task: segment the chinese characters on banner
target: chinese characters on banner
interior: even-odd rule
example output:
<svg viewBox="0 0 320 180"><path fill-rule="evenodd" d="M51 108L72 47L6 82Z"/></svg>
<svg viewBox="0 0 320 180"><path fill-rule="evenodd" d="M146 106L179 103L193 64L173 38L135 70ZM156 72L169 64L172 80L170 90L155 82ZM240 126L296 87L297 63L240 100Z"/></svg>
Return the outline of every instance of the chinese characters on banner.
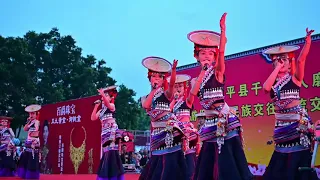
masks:
<svg viewBox="0 0 320 180"><path fill-rule="evenodd" d="M240 106L240 107L236 105L235 106L229 105L236 109L239 116L243 118L249 117L266 116L264 115L271 116L275 114L275 112L274 105L270 102L265 103L261 103L257 102L256 104L244 104ZM260 93L264 93L262 87L262 83L260 82L255 82L249 85L247 84L240 84L238 88L233 85L230 85L226 87L226 92L227 98L231 99L235 96L238 95L238 97L243 97L243 98L248 96L248 93L252 93L256 96L260 96ZM311 112L320 111L320 92L319 94L307 99L303 98L301 98L301 106L305 108L307 112ZM320 91L320 72L313 74L312 85L313 88L319 88L319 93ZM192 113L191 121L196 121L196 116L197 112L195 109ZM311 87L303 81L302 83L302 87L301 88L307 89ZM307 104L308 105L312 108L307 108ZM199 112L203 112L202 108ZM238 89L237 93L236 89Z"/></svg>
<svg viewBox="0 0 320 180"><path fill-rule="evenodd" d="M63 172L64 152L64 143L62 143L62 138L60 134L59 137L59 141L58 148L59 146L58 151L58 168L60 168L60 174L64 173Z"/></svg>
<svg viewBox="0 0 320 180"><path fill-rule="evenodd" d="M57 116L56 118L52 118L51 124L57 124L74 123L80 123L81 121L81 115L77 115L76 112L76 105L72 104L71 105L61 106L62 107L57 107Z"/></svg>
<svg viewBox="0 0 320 180"><path fill-rule="evenodd" d="M261 103L251 104L243 104L240 108L237 106L232 106L237 108L239 114L241 118L250 117L265 116L265 115L269 116L275 114L274 109L274 105L270 102L269 102L265 104ZM261 82L254 82L249 87L245 84L240 84L238 93L235 92L235 86L227 86L226 89L227 89L226 94L229 95L229 98L232 99L233 95L237 94L239 97L247 97L250 90L257 96L263 91L262 88ZM309 112L311 112L320 111L320 98L316 95L312 97L307 99L303 98L301 98L301 105ZM319 73L313 74L313 86L311 87L318 88L320 92L320 80L318 76L316 75L320 75L320 71ZM303 80L302 84L302 88L308 89L310 85L307 85ZM307 107L308 104L311 108L309 110ZM239 108L241 112L240 114L239 112Z"/></svg>

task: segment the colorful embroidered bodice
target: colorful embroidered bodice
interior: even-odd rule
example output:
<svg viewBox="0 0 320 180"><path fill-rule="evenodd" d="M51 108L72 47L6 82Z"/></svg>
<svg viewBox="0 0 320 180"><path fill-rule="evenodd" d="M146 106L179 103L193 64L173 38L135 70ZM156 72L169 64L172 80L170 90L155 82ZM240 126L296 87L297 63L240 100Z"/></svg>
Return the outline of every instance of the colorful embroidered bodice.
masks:
<svg viewBox="0 0 320 180"><path fill-rule="evenodd" d="M170 105L170 101L165 95L164 88L158 88L154 94L151 107L149 110L147 110L148 115L152 117L151 128L151 142L150 147L153 155L161 155L181 150L181 141L182 133L180 124L175 115L171 112ZM166 112L165 116L159 117L161 115Z"/></svg>
<svg viewBox="0 0 320 180"><path fill-rule="evenodd" d="M181 98L178 100L177 100L173 108L173 112L176 116L179 121L182 117L189 117L190 119L191 115L192 108L189 108L186 103L186 101Z"/></svg>
<svg viewBox="0 0 320 180"><path fill-rule="evenodd" d="M213 66L210 66L206 71L200 87L200 89L198 93L198 96L200 100L200 103L204 109L210 109L211 106L216 103L223 103L224 101L224 84L221 83L216 79L214 70Z"/></svg>
<svg viewBox="0 0 320 180"><path fill-rule="evenodd" d="M35 121L37 120L32 120L31 124L32 122L32 124L29 129L28 132L36 132L37 131L35 125Z"/></svg>
<svg viewBox="0 0 320 180"><path fill-rule="evenodd" d="M169 112L171 111L170 106L170 102L166 96L165 97L165 93L164 88L158 88L155 93L152 102L151 109L147 112L151 117L155 119L156 117L164 112Z"/></svg>
<svg viewBox="0 0 320 180"><path fill-rule="evenodd" d="M100 113L99 118L101 121L107 120L115 118L115 112L112 111L105 106L104 105Z"/></svg>
<svg viewBox="0 0 320 180"><path fill-rule="evenodd" d="M28 136L27 140L34 139L34 138L38 138L39 141L39 137L38 136L34 136L33 133L38 132L40 131L36 129L40 129L37 127L36 128L36 124L35 124L37 120L35 119L33 120L31 120L31 126L29 128L28 132Z"/></svg>
<svg viewBox="0 0 320 180"><path fill-rule="evenodd" d="M276 81L272 88L270 92L270 96L273 101L274 105L276 105L279 109L283 109L287 107L287 105L291 103L294 100L300 100L300 87L295 84L292 80L292 76L288 74L286 74L286 75Z"/></svg>
<svg viewBox="0 0 320 180"><path fill-rule="evenodd" d="M10 132L8 128L3 128L5 129L1 130L0 134L1 133L0 135L1 137L1 141L10 141L11 140L11 136Z"/></svg>

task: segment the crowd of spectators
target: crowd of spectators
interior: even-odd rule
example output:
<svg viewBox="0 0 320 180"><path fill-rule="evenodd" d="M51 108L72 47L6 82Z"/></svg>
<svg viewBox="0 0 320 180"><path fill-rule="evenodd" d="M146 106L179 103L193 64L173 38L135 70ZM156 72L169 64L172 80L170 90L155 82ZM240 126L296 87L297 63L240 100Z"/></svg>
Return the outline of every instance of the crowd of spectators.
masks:
<svg viewBox="0 0 320 180"><path fill-rule="evenodd" d="M142 168L146 165L150 157L150 152L146 149L148 148L141 149L137 152L128 152L127 149L126 145L123 145L121 149L122 151L120 155L121 157L122 164L128 165L129 164L134 164L136 172L140 172Z"/></svg>

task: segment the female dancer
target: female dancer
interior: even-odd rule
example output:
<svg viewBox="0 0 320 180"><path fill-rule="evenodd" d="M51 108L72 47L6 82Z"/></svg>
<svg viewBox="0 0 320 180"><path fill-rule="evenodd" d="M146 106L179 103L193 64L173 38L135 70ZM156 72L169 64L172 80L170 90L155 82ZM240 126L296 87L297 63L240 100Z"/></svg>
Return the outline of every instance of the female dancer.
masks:
<svg viewBox="0 0 320 180"><path fill-rule="evenodd" d="M181 123L177 120L175 115L171 113L170 102L173 95L173 89L176 78L176 71L177 61L174 59L173 66L165 59L158 57L148 57L142 60L142 64L149 70L148 74L148 78L151 83L152 91L144 98L142 98L142 106L147 112L151 119L151 157L147 164L144 168L140 176L139 180L151 180L186 179L186 165L183 152L181 147L182 139L184 136L182 131L183 127ZM169 86L166 77L171 69L172 68L171 76Z"/></svg>
<svg viewBox="0 0 320 180"><path fill-rule="evenodd" d="M1 140L0 153L0 177L12 177L16 174L14 174L15 166L15 154L16 156L15 149L14 138L15 136L11 128L8 128L8 121L13 119L12 118L6 117L0 117L1 122L0 123L0 136Z"/></svg>
<svg viewBox="0 0 320 180"><path fill-rule="evenodd" d="M121 138L122 132L118 128L118 126L116 122L115 115L116 108L114 103L116 98L117 94L116 86L111 86L104 89L99 89L98 91L102 98L102 109L98 110L98 108L101 104L101 100L96 101L91 117L91 120L94 121L100 119L102 128L101 131L101 141L103 154L102 156L97 174L97 180L107 180L111 179L116 180L124 180L124 171L120 157L119 153L121 145Z"/></svg>
<svg viewBox="0 0 320 180"><path fill-rule="evenodd" d="M176 77L176 82L174 86L174 97L170 105L170 107L177 118L183 124L184 128L183 130L186 136L183 143L183 149L185 153L185 156L187 168L187 178L192 179L195 167L196 161L196 152L200 153L199 152L200 148L200 139L198 134L192 123L190 122L191 112L193 108L193 100L195 99L189 96L194 96L186 91L188 91L187 84L191 77L187 75L183 74L178 74ZM170 77L167 80L169 81Z"/></svg>
<svg viewBox="0 0 320 180"><path fill-rule="evenodd" d="M18 176L24 179L39 179L40 175L39 159L40 151L39 129L40 124L39 119L40 112L41 106L39 105L30 105L25 108L25 111L29 113L29 117L27 122L23 129L28 132L28 136L26 142L25 140L25 145L26 149L25 150L21 156L19 164L20 164L20 167L18 167Z"/></svg>
<svg viewBox="0 0 320 180"><path fill-rule="evenodd" d="M226 12L220 20L221 36L217 33L210 31L196 31L188 34L188 39L195 44L194 56L200 64L202 69L198 77L192 80L192 86L191 93L194 95L198 95L206 117L206 121L199 131L200 137L203 144L197 163L194 179L196 180L203 179L212 179L216 180L221 179L243 180L252 179L253 177L249 169L243 149L241 133L241 125L239 119L236 115L235 110L231 109L224 100L224 88L225 78L224 74L225 70L224 55L226 41L225 30L225 22Z"/></svg>
<svg viewBox="0 0 320 180"><path fill-rule="evenodd" d="M300 180L304 179L309 180L313 178L317 179L315 173L313 174L306 172L299 172L298 168L302 166L306 167L310 166L311 158L311 137L313 136L312 123L305 110L301 107L300 98L300 89L304 76L305 61L310 49L311 41L311 35L314 30L308 31L307 32L305 44L296 62L295 63L294 51L298 50L300 46L285 46L275 47L267 50L263 53L270 55L273 62L274 69L273 71L264 84L263 87L266 92L270 92L270 95L275 106L275 115L276 123L274 133L275 150L264 175L264 179L269 180Z"/></svg>

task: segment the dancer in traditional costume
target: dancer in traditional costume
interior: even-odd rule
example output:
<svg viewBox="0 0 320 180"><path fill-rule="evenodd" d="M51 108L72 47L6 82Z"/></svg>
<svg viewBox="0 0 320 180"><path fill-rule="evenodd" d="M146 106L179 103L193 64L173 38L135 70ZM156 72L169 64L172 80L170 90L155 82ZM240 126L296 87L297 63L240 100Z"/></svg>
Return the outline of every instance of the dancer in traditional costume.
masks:
<svg viewBox="0 0 320 180"><path fill-rule="evenodd" d="M14 133L11 128L7 127L10 120L12 120L12 118L8 117L0 117L0 136L1 140L0 151L0 177L11 177L15 176L15 159L16 151L15 142L14 144L15 137Z"/></svg>
<svg viewBox="0 0 320 180"><path fill-rule="evenodd" d="M196 163L196 155L200 150L200 138L197 132L197 130L194 126L190 121L193 106L194 96L188 92L188 81L192 78L188 75L182 74L176 74L176 83L174 86L174 97L170 105L170 107L177 118L183 125L184 129L183 130L186 136L183 141L183 150L185 154L186 163L187 167L187 178L192 179ZM169 82L170 77L166 78Z"/></svg>
<svg viewBox="0 0 320 180"><path fill-rule="evenodd" d="M111 86L106 88L97 90L101 96L102 100L97 100L91 116L91 120L94 121L99 119L101 122L101 142L103 154L101 159L97 174L97 180L124 180L124 168L123 168L119 153L121 146L122 131L118 129L118 126L116 122L115 115L116 110L115 103L115 99L117 95L117 91L116 86ZM98 109L102 102L102 109L98 110Z"/></svg>
<svg viewBox="0 0 320 180"><path fill-rule="evenodd" d="M198 96L202 107L206 116L206 121L199 131L200 137L203 143L200 154L198 158L194 178L196 180L220 180L218 179L246 180L254 178L249 169L243 148L241 132L242 130L240 121L236 114L236 111L228 106L224 99L225 69L224 54L226 41L225 28L226 30L225 24L226 12L220 20L221 34L210 31L195 31L188 34L188 39L194 43L194 57L196 58L202 69L198 77L193 79L191 93Z"/></svg>
<svg viewBox="0 0 320 180"><path fill-rule="evenodd" d="M25 108L25 111L29 113L29 117L27 122L23 129L28 132L28 136L25 142L25 150L21 155L18 170L17 169L18 176L24 179L39 179L40 175L40 164L39 160L40 154L40 150L39 129L40 125L39 118L41 106L39 105L30 105Z"/></svg>
<svg viewBox="0 0 320 180"><path fill-rule="evenodd" d="M276 122L273 136L275 144L275 149L268 166L264 175L264 180L306 180L317 179L315 172L311 173L307 171L303 171L299 172L298 167L310 167L312 155L311 152L311 146L313 134L312 122L305 109L301 107L300 96L300 89L304 76L305 63L311 44L311 35L313 31L308 31L305 40L305 44L296 62L295 59L295 51L299 49L299 46L281 46L268 49L263 53L271 56L274 69L264 84L263 87L266 92L270 92L271 98L275 106L275 116Z"/></svg>
<svg viewBox="0 0 320 180"><path fill-rule="evenodd" d="M170 103L173 96L173 91L176 78L176 71L177 61L173 61L173 66L165 59L158 57L148 57L143 59L142 63L148 70L148 78L151 84L152 90L147 96L141 99L142 105L147 112L151 119L151 157L147 164L144 168L140 176L139 180L167 180L176 179L182 180L186 179L186 164L183 152L181 146L184 135L182 131L183 127L176 117L171 111L170 107ZM169 85L166 79L170 70L172 70Z"/></svg>

